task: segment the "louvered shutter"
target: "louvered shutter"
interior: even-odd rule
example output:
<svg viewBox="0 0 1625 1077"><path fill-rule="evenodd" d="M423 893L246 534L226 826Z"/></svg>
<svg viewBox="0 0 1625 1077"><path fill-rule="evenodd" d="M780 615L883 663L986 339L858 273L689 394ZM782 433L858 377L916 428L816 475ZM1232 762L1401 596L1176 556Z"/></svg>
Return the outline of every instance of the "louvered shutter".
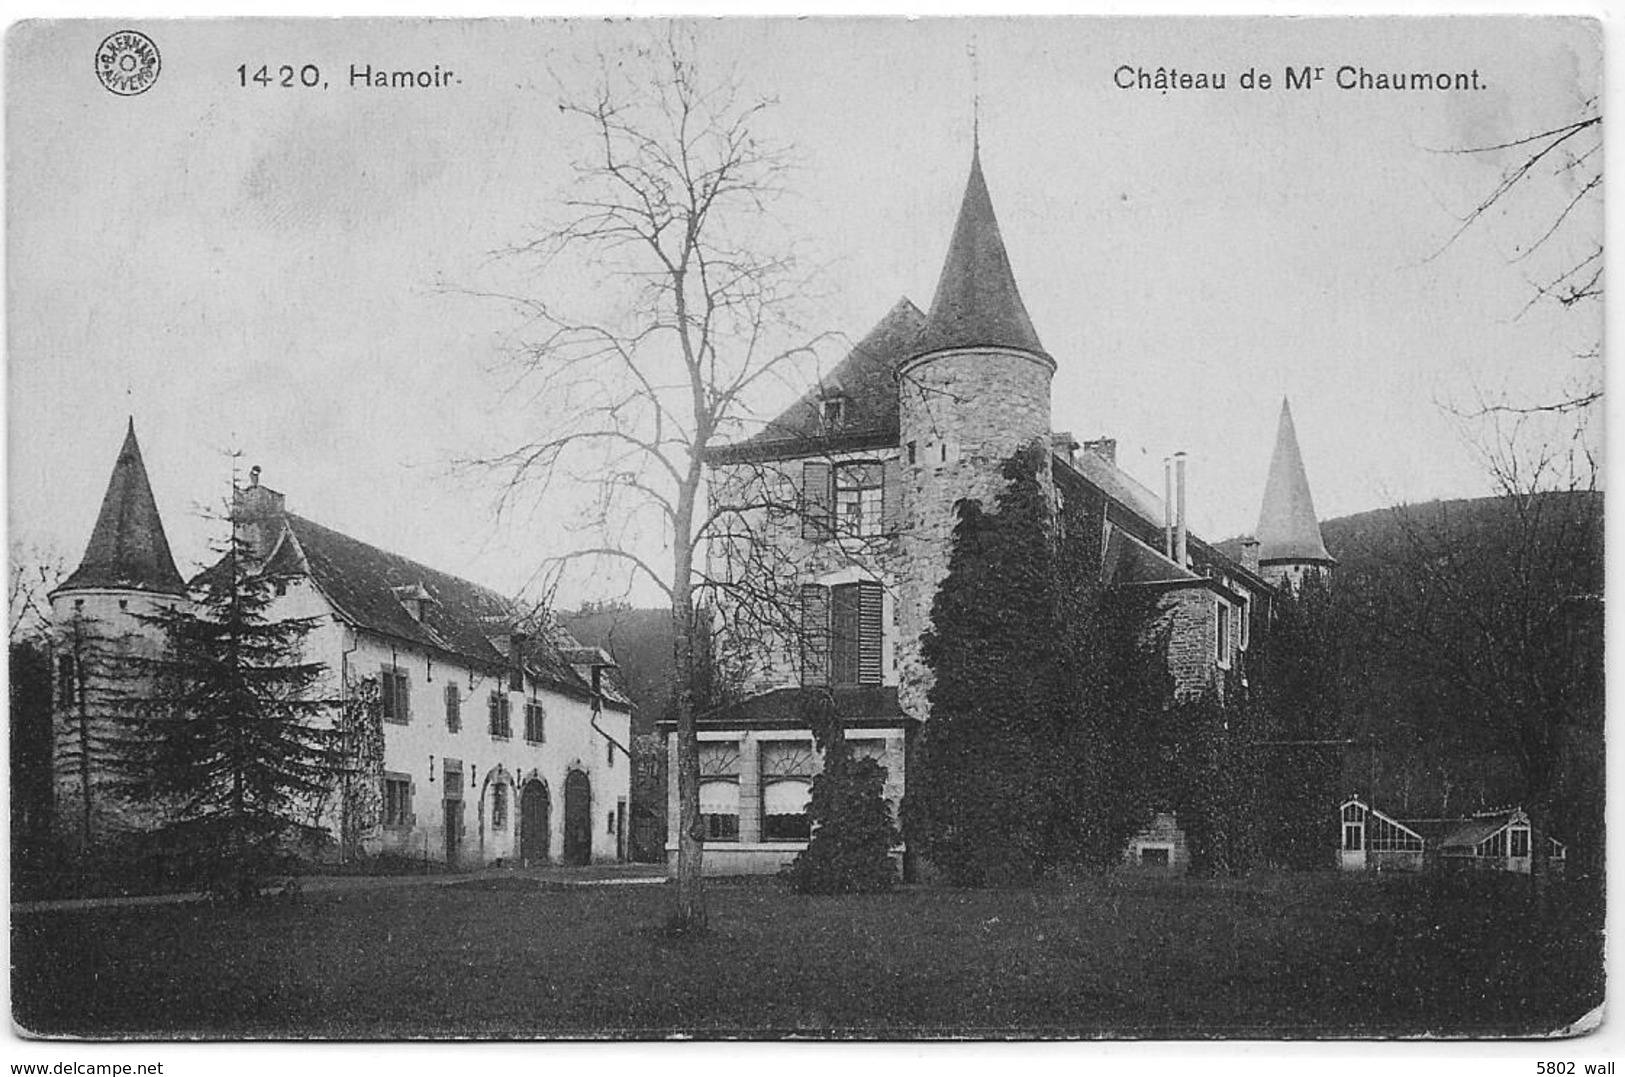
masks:
<svg viewBox="0 0 1625 1077"><path fill-rule="evenodd" d="M900 461L894 458L885 461L882 471L882 533L887 534L895 534L899 531L901 522L902 469Z"/></svg>
<svg viewBox="0 0 1625 1077"><path fill-rule="evenodd" d="M801 646L804 686L829 684L829 631L828 590L821 586L808 584L801 587Z"/></svg>
<svg viewBox="0 0 1625 1077"><path fill-rule="evenodd" d="M832 588L830 594L830 681L834 684L851 685L859 682L859 659L860 627L858 585L848 584Z"/></svg>
<svg viewBox="0 0 1625 1077"><path fill-rule="evenodd" d="M858 683L866 685L878 685L882 683L883 627L883 592L879 582L861 582L858 586Z"/></svg>
<svg viewBox="0 0 1625 1077"><path fill-rule="evenodd" d="M831 485L832 468L826 461L807 461L803 463L801 500L802 512L802 534L804 538L820 539L829 537L833 530L833 497Z"/></svg>

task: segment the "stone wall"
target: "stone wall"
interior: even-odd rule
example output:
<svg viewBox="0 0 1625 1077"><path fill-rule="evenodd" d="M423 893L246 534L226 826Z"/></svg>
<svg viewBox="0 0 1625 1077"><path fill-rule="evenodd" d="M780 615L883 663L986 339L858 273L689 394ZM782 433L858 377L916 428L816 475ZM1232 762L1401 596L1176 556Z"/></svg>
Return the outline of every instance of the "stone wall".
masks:
<svg viewBox="0 0 1625 1077"><path fill-rule="evenodd" d="M898 621L900 698L905 711L925 718L931 677L920 654L919 640L930 624L930 611L938 588L947 573L959 500L975 499L991 510L1004 484L1002 466L1020 447L1050 435L1050 381L1055 365L1048 358L1017 350L988 348L940 352L914 359L899 367L900 435L903 481L900 552L907 571L900 580ZM1048 486L1051 480L1047 465L1040 479Z"/></svg>
<svg viewBox="0 0 1625 1077"><path fill-rule="evenodd" d="M1168 592L1159 604L1169 620L1168 663L1173 680L1176 698L1189 698L1211 689L1222 690L1222 680L1216 660L1217 603L1221 600L1211 591L1198 585Z"/></svg>
<svg viewBox="0 0 1625 1077"><path fill-rule="evenodd" d="M749 579L743 596L718 589L722 620L749 653L743 689L748 695L802 683L798 590L803 583L835 584L867 580L880 581L885 597L882 684L895 684L899 580L904 576L901 545L896 526L885 527L880 535L865 537L835 535L807 528L801 508L804 465L809 461L834 467L847 463L876 462L884 467L887 481L898 480L896 447L858 452L714 466L710 469L710 505L751 506L735 521L726 523L706 548L707 574L715 580L732 582Z"/></svg>

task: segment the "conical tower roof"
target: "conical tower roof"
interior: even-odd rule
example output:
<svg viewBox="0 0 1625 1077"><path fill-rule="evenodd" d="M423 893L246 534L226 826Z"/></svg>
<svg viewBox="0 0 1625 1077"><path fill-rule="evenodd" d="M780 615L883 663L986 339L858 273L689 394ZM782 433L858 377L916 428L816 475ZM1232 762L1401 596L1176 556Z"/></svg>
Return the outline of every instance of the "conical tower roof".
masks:
<svg viewBox="0 0 1625 1077"><path fill-rule="evenodd" d="M915 354L962 347L1000 346L1046 355L1020 296L983 174L977 145L973 150L971 169L952 239L924 329L916 345Z"/></svg>
<svg viewBox="0 0 1625 1077"><path fill-rule="evenodd" d="M1325 548L1300 452L1288 400L1283 398L1276 442L1255 537L1259 541L1259 562L1314 562L1330 564L1335 561Z"/></svg>
<svg viewBox="0 0 1625 1077"><path fill-rule="evenodd" d="M112 473L89 543L79 567L57 590L116 588L185 595L184 583L174 563L134 431L132 418Z"/></svg>

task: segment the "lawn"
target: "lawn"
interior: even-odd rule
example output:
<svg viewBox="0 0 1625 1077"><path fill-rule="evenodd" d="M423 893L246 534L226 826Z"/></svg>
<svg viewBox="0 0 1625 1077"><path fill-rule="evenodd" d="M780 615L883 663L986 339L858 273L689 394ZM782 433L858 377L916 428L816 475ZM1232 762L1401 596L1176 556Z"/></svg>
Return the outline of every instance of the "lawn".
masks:
<svg viewBox="0 0 1625 1077"><path fill-rule="evenodd" d="M671 940L658 930L672 899L665 886L562 889L519 877L491 877L445 886L324 895L248 909L195 905L23 914L13 916L13 1008L19 1026L37 1033L98 1036L491 1037L634 1035L1334 1036L1539 1033L1564 1026L1601 1001L1601 906L1575 886L1560 889L1546 923L1528 914L1522 879L1372 878L1322 873L1211 880L1121 876L1082 879L1031 891L965 891L918 887L879 897L799 897L772 881L716 885L709 891L714 932L701 940Z"/></svg>

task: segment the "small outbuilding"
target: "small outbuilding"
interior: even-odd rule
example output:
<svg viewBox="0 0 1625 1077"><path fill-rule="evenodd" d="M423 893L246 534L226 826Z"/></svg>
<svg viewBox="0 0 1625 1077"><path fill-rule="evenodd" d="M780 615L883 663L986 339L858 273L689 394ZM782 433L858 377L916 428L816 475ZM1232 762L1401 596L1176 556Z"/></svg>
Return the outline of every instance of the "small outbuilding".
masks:
<svg viewBox="0 0 1625 1077"><path fill-rule="evenodd" d="M1446 866L1461 870L1501 871L1528 874L1531 870L1532 833L1529 818L1521 807L1479 814L1463 822L1440 840L1441 859ZM1549 837L1548 860L1555 870L1561 870L1566 857L1566 845Z"/></svg>
<svg viewBox="0 0 1625 1077"><path fill-rule="evenodd" d="M1340 806L1341 830L1339 865L1341 869L1351 871L1367 870L1382 871L1390 870L1421 871L1424 866L1424 838L1416 830L1374 808L1356 797L1351 797Z"/></svg>

